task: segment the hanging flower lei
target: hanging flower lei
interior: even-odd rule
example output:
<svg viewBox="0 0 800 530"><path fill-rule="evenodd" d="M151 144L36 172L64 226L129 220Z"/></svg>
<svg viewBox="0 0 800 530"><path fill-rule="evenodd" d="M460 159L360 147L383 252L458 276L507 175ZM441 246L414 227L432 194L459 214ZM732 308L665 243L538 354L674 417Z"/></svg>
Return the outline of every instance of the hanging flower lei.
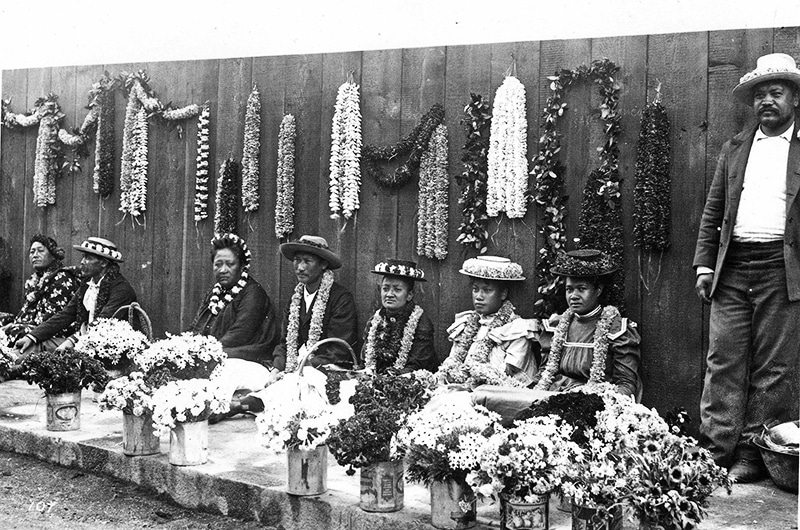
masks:
<svg viewBox="0 0 800 530"><path fill-rule="evenodd" d="M474 352L468 357L469 350L480 327L480 315L476 312L472 313L464 329L457 338L452 351L439 368L439 372L446 374L452 382L464 382L469 376L469 365L488 363L490 353L495 344L488 335L482 339ZM488 326L490 330L500 327L518 318L513 304L506 299Z"/></svg>
<svg viewBox="0 0 800 530"><path fill-rule="evenodd" d="M300 305L305 285L298 282L293 294L290 305L286 344L287 352L285 372L291 372L297 368L299 344L299 327ZM322 325L329 298L331 287L334 281L333 272L326 270L323 274L320 285L316 294L317 298L313 305L312 314L308 338L306 343L311 347L319 341L322 334Z"/></svg>
<svg viewBox="0 0 800 530"><path fill-rule="evenodd" d="M565 221L566 211L564 191L563 168L558 156L561 146L562 135L556 131L556 121L567 109L567 104L562 101L567 89L575 82L591 78L599 86L603 102L600 106L606 140L599 150L600 166L589 178L590 183L600 183L597 189L605 200L597 207L607 212L619 207L618 138L621 132L620 115L617 109L619 87L613 77L619 68L607 59L593 61L590 66L582 65L574 70L563 69L554 76L549 76L551 93L547 100L540 124L541 133L538 154L534 159L532 173L534 177L529 193L532 199L541 209L539 231L543 235L544 245L540 249L536 266L539 298L534 305L536 314L542 316L550 315L559 302L558 288L564 281L550 272L558 254L564 251L566 243L566 232ZM616 231L612 234L603 231L601 244L597 247L618 257L610 247L617 248ZM620 214L612 212L607 216L604 230L609 231ZM588 230L581 238L581 245L586 247L593 236ZM612 235L616 241L610 244L606 242Z"/></svg>
<svg viewBox="0 0 800 530"><path fill-rule="evenodd" d="M293 115L289 114L283 117L280 127L278 145L277 192L277 199L275 213L275 233L277 238L281 239L288 236L293 230L294 209L293 205L294 195L296 123Z"/></svg>
<svg viewBox="0 0 800 530"><path fill-rule="evenodd" d="M208 307L212 314L217 315L223 310L225 306L233 300L242 290L245 286L249 277L249 270L251 259L251 253L244 240L232 232L218 235L217 238L226 238L239 245L244 252L245 258L240 278L234 286L229 290L225 290L218 281L216 282L212 289L208 304Z"/></svg>
<svg viewBox="0 0 800 530"><path fill-rule="evenodd" d="M89 94L92 111L97 111L97 127L95 135L95 165L93 171L93 191L104 198L109 196L113 191L114 173L115 115L115 91L118 86L117 81L111 78L106 72L100 80L94 84ZM81 133L85 134L82 126Z"/></svg>
<svg viewBox="0 0 800 530"><path fill-rule="evenodd" d="M232 158L228 158L222 164L217 181L214 226L214 230L216 234L229 233L237 233L238 203L236 193L236 183L240 167L238 163Z"/></svg>
<svg viewBox="0 0 800 530"><path fill-rule="evenodd" d="M339 86L332 123L329 188L330 192L329 206L331 211L331 217L337 219L341 214L346 219L351 218L359 207L359 195L361 180L360 162L362 146L361 123L361 115L359 105L359 87L352 79Z"/></svg>
<svg viewBox="0 0 800 530"><path fill-rule="evenodd" d="M523 218L526 212L526 193L528 185L527 154L527 127L525 97L525 87L515 76L508 75L496 92L492 113L493 117L490 129L490 142L488 154L487 197L486 203L488 217L495 217L504 211L509 218Z"/></svg>
<svg viewBox="0 0 800 530"><path fill-rule="evenodd" d="M609 344L609 331L614 320L620 316L619 310L612 304L604 307L595 329L593 343L593 358L590 370L590 376L587 384L598 384L605 381L605 373ZM554 333L548 360L541 377L534 390L548 390L552 384L558 371L569 327L576 314L569 308L562 316Z"/></svg>
<svg viewBox="0 0 800 530"><path fill-rule="evenodd" d="M205 103L199 116L197 132L197 148L194 205L194 219L196 223L208 217L208 205L209 193L208 189L209 173L209 135L210 107Z"/></svg>
<svg viewBox="0 0 800 530"><path fill-rule="evenodd" d="M447 256L448 210L448 188L449 180L447 172L448 151L447 138L447 127L441 123L432 133L428 147L422 155L420 170L418 207L417 238L417 254L431 259L444 260Z"/></svg>
<svg viewBox="0 0 800 530"><path fill-rule="evenodd" d="M667 250L670 245L670 214L671 210L670 193L670 122L665 109L661 102L661 90L657 89L656 100L646 106L642 114L635 171L634 200L634 245L645 250Z"/></svg>
<svg viewBox="0 0 800 530"><path fill-rule="evenodd" d="M463 220L459 228L458 242L466 246L473 246L482 254L487 251L488 229L488 217L486 213L486 184L488 168L487 155L489 144L488 130L492 116L489 104L479 95L471 93L471 101L465 107L461 122L464 126L467 138L461 159L464 169L461 174L455 176L457 182L462 188L459 202L462 206Z"/></svg>
<svg viewBox="0 0 800 530"><path fill-rule="evenodd" d="M380 353L382 358L396 355L396 359L393 365L394 370L401 370L405 368L419 321L424 311L420 306L415 304L403 329L402 338L399 345L391 344L389 346L400 346L396 350L387 352L385 348L385 341L382 341L384 347ZM388 328L392 325L385 314L385 310L378 310L372 317L365 347L365 368L374 372L376 368L376 346L378 342L378 334L386 334Z"/></svg>
<svg viewBox="0 0 800 530"><path fill-rule="evenodd" d="M259 179L259 152L260 148L261 106L260 95L255 85L247 100L244 130L244 144L242 160L242 182L241 186L242 202L245 212L252 212L257 210L259 206L259 193L258 189Z"/></svg>
<svg viewBox="0 0 800 530"><path fill-rule="evenodd" d="M382 147L371 145L365 146L363 151L364 161L366 171L381 187L398 188L403 186L411 180L414 174L418 170L422 154L428 144L431 135L437 126L444 121L444 109L442 105L436 103L421 119L420 123L406 136L395 145ZM385 175L379 162L385 162L407 154L409 158L390 175Z"/></svg>

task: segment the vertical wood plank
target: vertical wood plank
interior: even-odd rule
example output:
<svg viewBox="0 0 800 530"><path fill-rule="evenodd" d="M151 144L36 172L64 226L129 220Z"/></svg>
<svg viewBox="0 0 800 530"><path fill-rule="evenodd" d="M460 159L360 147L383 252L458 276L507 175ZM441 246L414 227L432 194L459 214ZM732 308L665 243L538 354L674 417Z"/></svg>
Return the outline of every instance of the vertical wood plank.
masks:
<svg viewBox="0 0 800 530"><path fill-rule="evenodd" d="M651 295L642 308L642 326L647 330L642 339L642 349L649 354L642 371L648 385L644 390L643 402L664 412L681 405L695 415L701 387L701 360L704 354L701 347L702 323L702 305L694 296L694 273L691 268L698 227L703 208L705 188L702 177L705 173L706 131L703 123L707 116L707 86L708 37L705 32L688 34L651 36L648 41L648 76L651 82L658 78L662 83L663 102L671 122L672 163L671 167L672 189L672 224L673 244L662 260L661 279L651 290ZM648 99L652 99L654 93L648 93Z"/></svg>
<svg viewBox="0 0 800 530"><path fill-rule="evenodd" d="M24 204L25 212L23 230L25 237L25 243L32 235L46 231L46 210L55 206L40 207L35 205L33 193L33 179L38 131L38 124L27 128L25 152L26 156L26 190ZM32 109L36 100L41 97L46 97L50 91L51 83L51 70L47 68L36 68L28 71L28 87L26 109ZM32 270L26 258L23 273L26 277ZM57 178L56 187L60 184Z"/></svg>
<svg viewBox="0 0 800 530"><path fill-rule="evenodd" d="M74 177L63 169L57 179L56 190L56 207L48 208L45 212L45 228L47 235L51 236L62 246L70 245L71 213L73 209L73 187L85 172L84 168L81 173L77 173ZM65 116L61 123L61 127L69 131L74 127L78 119L82 120L84 116L79 116L82 105L76 105L77 88L76 84L75 67L61 67L52 69L51 73L52 81L51 91L58 95L61 109ZM72 156L71 149L62 145L62 151L64 155L64 162L68 162Z"/></svg>

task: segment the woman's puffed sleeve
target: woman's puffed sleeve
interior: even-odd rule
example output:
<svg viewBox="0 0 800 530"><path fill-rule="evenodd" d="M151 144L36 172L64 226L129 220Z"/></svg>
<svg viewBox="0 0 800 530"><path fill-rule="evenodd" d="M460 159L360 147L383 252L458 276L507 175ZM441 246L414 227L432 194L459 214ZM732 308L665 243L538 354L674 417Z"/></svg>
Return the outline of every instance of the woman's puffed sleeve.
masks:
<svg viewBox="0 0 800 530"><path fill-rule="evenodd" d="M641 354L640 349L641 338L635 322L622 318L612 326L609 336L609 352L612 358L612 365L611 382L617 386L620 393L636 398L640 391L640 380L638 372Z"/></svg>

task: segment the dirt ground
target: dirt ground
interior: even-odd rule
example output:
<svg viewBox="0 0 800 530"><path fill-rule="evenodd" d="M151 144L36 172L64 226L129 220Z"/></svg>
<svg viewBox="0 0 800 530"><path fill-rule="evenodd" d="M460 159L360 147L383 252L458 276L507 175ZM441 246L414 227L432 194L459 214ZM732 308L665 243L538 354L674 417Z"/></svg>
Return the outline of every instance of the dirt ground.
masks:
<svg viewBox="0 0 800 530"><path fill-rule="evenodd" d="M138 487L107 477L67 468L12 453L0 452L0 528L7 530L15 529L34 530L84 530L101 528L131 530L146 528L170 530L212 530L235 529L251 530L272 528L255 523L187 510Z"/></svg>

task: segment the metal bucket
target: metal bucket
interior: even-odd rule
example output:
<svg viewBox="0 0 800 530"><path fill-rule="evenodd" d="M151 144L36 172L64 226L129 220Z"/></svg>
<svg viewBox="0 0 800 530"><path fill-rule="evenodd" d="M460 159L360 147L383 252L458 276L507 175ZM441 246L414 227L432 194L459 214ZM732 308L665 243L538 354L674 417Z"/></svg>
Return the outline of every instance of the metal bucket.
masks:
<svg viewBox="0 0 800 530"><path fill-rule="evenodd" d="M437 528L444 529L467 529L476 526L476 498L470 487L462 481L449 480L444 482L436 481L430 485L431 507L431 524Z"/></svg>
<svg viewBox="0 0 800 530"><path fill-rule="evenodd" d="M393 460L395 461L377 463L361 468L360 506L364 511L373 512L394 512L403 508L404 500L404 477L403 460Z"/></svg>
<svg viewBox="0 0 800 530"><path fill-rule="evenodd" d="M764 433L752 438L752 443L759 448L761 455L770 477L777 487L793 493L798 493L798 469L800 458L798 454L785 451L781 451L768 447L763 439Z"/></svg>
<svg viewBox="0 0 800 530"><path fill-rule="evenodd" d="M131 414L123 413L123 429L122 433L123 441L123 454L130 456L140 456L156 454L160 453L160 439L154 432L152 421L152 413L148 413L138 416Z"/></svg>
<svg viewBox="0 0 800 530"><path fill-rule="evenodd" d="M200 465L206 463L208 459L208 420L196 422L177 423L170 433L170 444L169 461L171 465L185 466Z"/></svg>
<svg viewBox="0 0 800 530"><path fill-rule="evenodd" d="M616 506L610 511L614 514L611 520L606 520L598 517L596 508L591 508L572 504L572 530L622 530L623 526L623 515L621 506Z"/></svg>
<svg viewBox="0 0 800 530"><path fill-rule="evenodd" d="M327 490L327 456L328 452L327 445L322 444L313 450L302 450L294 448L287 449L287 493L300 496L320 495Z"/></svg>
<svg viewBox="0 0 800 530"><path fill-rule="evenodd" d="M77 392L57 394L46 394L46 428L50 431L70 431L80 429L80 418L81 390Z"/></svg>
<svg viewBox="0 0 800 530"><path fill-rule="evenodd" d="M533 502L526 502L512 501L501 495L501 521L500 528L503 530L549 530L549 493L537 495Z"/></svg>

